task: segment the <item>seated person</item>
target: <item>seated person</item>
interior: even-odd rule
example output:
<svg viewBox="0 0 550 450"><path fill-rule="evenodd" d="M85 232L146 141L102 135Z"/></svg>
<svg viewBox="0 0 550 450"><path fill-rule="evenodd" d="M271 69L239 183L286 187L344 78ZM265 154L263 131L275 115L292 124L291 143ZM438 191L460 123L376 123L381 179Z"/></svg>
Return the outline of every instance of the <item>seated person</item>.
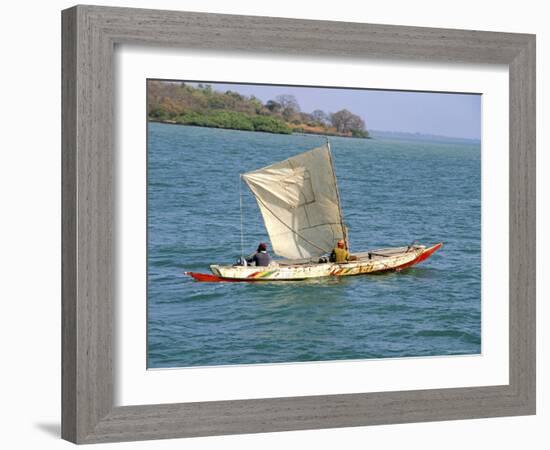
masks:
<svg viewBox="0 0 550 450"><path fill-rule="evenodd" d="M330 256L330 261L338 263L344 263L354 259L350 257L349 251L345 249L345 245L344 240L339 240L336 248L334 248Z"/></svg>
<svg viewBox="0 0 550 450"><path fill-rule="evenodd" d="M272 261L271 257L267 252L267 245L264 243L260 243L257 249L257 252L250 257L246 259L247 263L255 263L256 266L269 266Z"/></svg>

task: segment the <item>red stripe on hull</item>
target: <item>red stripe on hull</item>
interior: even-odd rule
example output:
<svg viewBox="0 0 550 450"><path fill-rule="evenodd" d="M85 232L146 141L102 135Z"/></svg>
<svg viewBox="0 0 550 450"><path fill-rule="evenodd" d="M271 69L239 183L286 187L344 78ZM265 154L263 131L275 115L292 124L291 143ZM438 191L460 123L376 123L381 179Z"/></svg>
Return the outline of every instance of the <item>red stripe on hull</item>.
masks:
<svg viewBox="0 0 550 450"><path fill-rule="evenodd" d="M410 267L426 260L436 251L441 248L443 244L442 243L438 243L438 244L424 250L418 257L411 261L400 266L394 268L393 270L402 270L406 268Z"/></svg>
<svg viewBox="0 0 550 450"><path fill-rule="evenodd" d="M244 280L219 277L215 275L209 274L200 273L192 272L184 272L184 274L190 276L196 280L202 282L233 282L246 281Z"/></svg>
<svg viewBox="0 0 550 450"><path fill-rule="evenodd" d="M249 275L248 274L248 278L253 278L257 275L261 273L263 271L258 271L253 273Z"/></svg>

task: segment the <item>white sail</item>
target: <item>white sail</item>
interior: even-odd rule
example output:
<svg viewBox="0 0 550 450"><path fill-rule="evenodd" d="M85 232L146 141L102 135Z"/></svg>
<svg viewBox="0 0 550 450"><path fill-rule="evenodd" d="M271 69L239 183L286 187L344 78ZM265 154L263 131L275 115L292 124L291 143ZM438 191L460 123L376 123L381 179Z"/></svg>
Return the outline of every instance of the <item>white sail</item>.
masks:
<svg viewBox="0 0 550 450"><path fill-rule="evenodd" d="M332 250L339 239L345 239L345 228L343 223L336 180L329 148L327 144L261 169L243 174L243 178L255 196L259 206L274 252L283 258L298 259L319 256Z"/></svg>

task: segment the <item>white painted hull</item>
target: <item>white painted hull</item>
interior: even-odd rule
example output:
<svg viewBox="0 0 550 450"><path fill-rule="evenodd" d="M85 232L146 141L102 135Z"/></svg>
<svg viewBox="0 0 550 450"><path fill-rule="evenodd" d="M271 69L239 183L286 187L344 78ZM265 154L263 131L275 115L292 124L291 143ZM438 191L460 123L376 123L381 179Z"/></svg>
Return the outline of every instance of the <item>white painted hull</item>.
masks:
<svg viewBox="0 0 550 450"><path fill-rule="evenodd" d="M330 262L326 263L284 264L275 263L267 267L245 266L215 265L209 266L212 272L219 280L211 280L205 279L201 281L287 281L334 276L349 276L393 270L399 270L409 267L426 259L433 253L440 248L442 244L437 244L429 248L419 245L389 249L374 250L357 255L357 260L339 264Z"/></svg>

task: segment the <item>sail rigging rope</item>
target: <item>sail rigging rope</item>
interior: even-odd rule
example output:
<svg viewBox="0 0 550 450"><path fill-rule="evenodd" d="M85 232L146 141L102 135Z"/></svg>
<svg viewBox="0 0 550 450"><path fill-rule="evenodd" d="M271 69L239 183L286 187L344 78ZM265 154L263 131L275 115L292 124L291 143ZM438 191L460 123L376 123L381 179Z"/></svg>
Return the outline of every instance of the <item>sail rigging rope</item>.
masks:
<svg viewBox="0 0 550 450"><path fill-rule="evenodd" d="M268 211L280 222L293 233L300 238L314 247L320 250L324 253L329 253L330 251L322 248L317 245L301 235L295 230L287 224L281 219L265 204L261 198L255 195L257 201L261 203L267 211Z"/></svg>
<svg viewBox="0 0 550 450"><path fill-rule="evenodd" d="M243 198L242 191L242 175L239 175L239 193L240 215L240 232L241 254L241 258L243 258L244 252L244 241L243 220L243 203L242 196Z"/></svg>

